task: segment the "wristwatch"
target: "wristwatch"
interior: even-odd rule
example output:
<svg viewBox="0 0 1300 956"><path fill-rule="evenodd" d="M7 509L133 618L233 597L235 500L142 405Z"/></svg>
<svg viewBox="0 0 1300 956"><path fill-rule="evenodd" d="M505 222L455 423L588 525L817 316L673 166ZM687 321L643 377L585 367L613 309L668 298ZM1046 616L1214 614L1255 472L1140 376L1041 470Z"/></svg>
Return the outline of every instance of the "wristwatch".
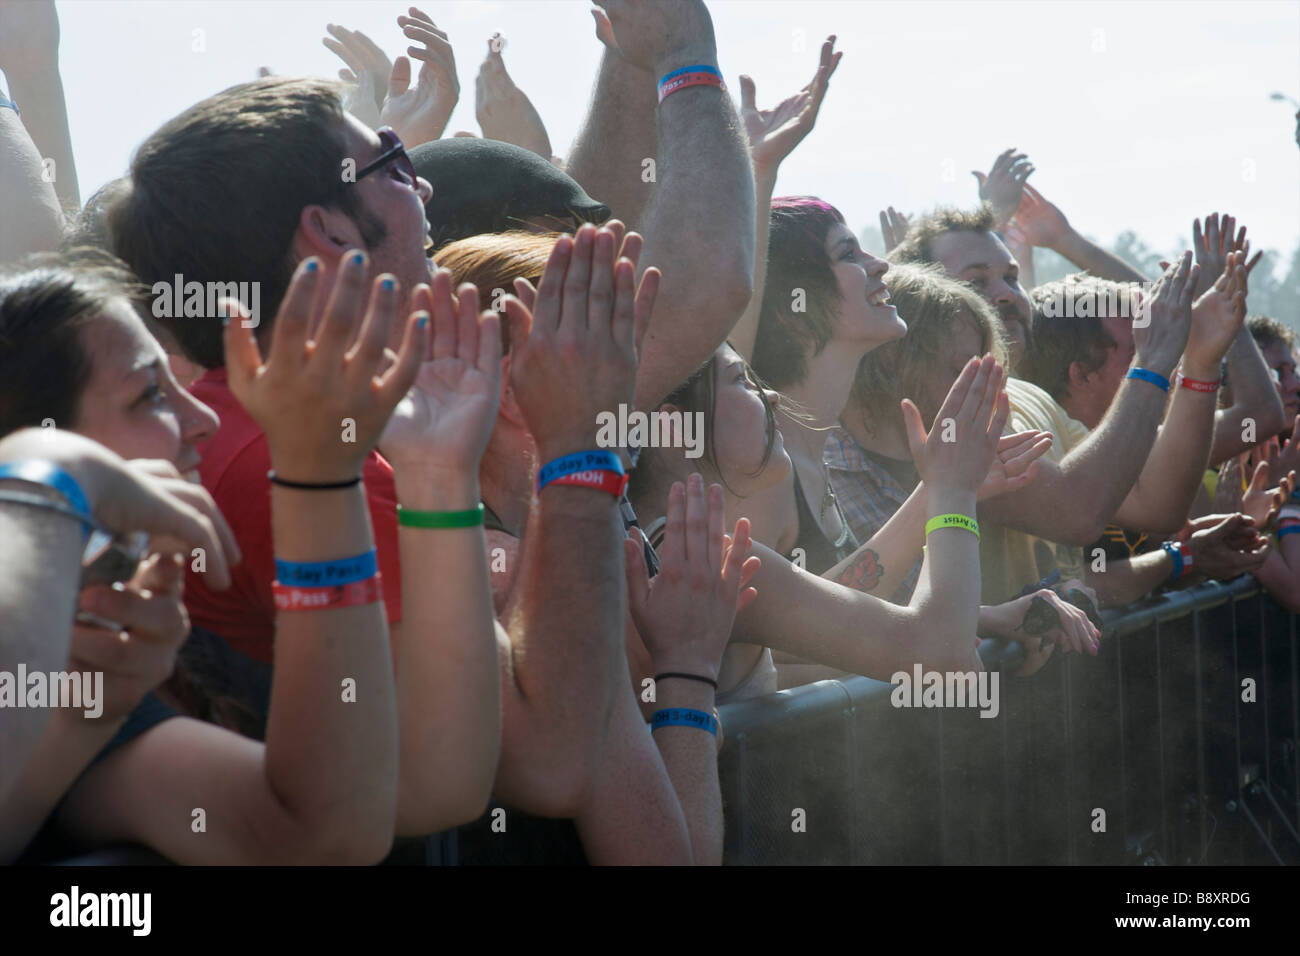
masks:
<svg viewBox="0 0 1300 956"><path fill-rule="evenodd" d="M0 108L11 108L17 115L21 116L21 112L17 104L13 100L9 99L2 93L0 93Z"/></svg>

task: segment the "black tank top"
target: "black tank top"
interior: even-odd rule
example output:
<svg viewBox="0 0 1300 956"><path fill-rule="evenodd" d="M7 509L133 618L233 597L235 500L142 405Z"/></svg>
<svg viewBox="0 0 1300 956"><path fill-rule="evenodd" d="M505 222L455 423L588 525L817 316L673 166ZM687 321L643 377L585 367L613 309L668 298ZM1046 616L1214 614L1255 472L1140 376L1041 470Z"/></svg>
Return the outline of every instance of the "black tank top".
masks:
<svg viewBox="0 0 1300 956"><path fill-rule="evenodd" d="M794 547L788 556L793 562L795 549L802 549L805 569L814 574L820 575L854 553L860 545L841 511L840 518L844 534L838 545L830 541L822 531L803 494L797 472L793 477L794 491L797 510L798 534Z"/></svg>

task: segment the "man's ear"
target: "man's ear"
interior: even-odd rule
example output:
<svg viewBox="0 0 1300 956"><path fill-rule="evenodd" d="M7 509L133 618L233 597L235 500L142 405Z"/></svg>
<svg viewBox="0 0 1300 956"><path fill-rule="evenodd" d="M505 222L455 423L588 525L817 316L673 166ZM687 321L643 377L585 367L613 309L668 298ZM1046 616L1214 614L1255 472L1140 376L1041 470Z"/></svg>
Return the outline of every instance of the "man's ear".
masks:
<svg viewBox="0 0 1300 956"><path fill-rule="evenodd" d="M1086 390L1089 380L1094 373L1088 371L1082 362L1078 361L1072 361L1069 366L1067 376L1071 392L1077 393L1080 389Z"/></svg>
<svg viewBox="0 0 1300 956"><path fill-rule="evenodd" d="M501 396L498 414L513 424L526 428L526 423L514 395L510 380L511 355L507 353L501 360L502 375Z"/></svg>
<svg viewBox="0 0 1300 956"><path fill-rule="evenodd" d="M341 212L318 205L308 205L301 211L293 242L294 251L298 259L315 255L327 263L335 263L343 253L350 249L364 247L358 230L351 218Z"/></svg>

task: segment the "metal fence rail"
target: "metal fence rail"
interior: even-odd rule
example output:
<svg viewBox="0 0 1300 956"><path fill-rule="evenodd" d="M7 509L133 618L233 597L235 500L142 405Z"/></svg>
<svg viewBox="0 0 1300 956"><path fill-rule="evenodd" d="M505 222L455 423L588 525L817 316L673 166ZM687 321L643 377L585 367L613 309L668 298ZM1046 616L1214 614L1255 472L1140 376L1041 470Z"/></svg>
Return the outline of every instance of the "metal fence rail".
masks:
<svg viewBox="0 0 1300 956"><path fill-rule="evenodd" d="M1058 654L1030 680L1000 675L1000 715L981 719L977 709L904 709L891 706L892 685L860 677L817 684L721 707L727 742L720 757L728 864L961 864L1263 864L1300 862L1300 683L1297 664L1297 618L1263 595L1249 577L1227 584L1209 584L1154 599L1137 608L1106 614L1101 653L1095 658Z"/></svg>

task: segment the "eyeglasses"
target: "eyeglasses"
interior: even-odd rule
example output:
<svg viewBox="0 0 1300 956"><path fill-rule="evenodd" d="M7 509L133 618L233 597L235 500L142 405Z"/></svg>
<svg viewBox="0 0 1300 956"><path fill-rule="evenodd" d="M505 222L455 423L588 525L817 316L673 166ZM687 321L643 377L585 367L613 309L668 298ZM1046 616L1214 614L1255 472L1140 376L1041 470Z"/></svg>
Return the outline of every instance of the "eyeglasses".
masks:
<svg viewBox="0 0 1300 956"><path fill-rule="evenodd" d="M400 139L391 127L382 127L377 131L381 144L381 153L376 159L358 171L353 179L345 181L344 185L353 184L360 181L366 176L393 163L397 163L397 168L407 185L414 189L417 188L417 172Z"/></svg>

